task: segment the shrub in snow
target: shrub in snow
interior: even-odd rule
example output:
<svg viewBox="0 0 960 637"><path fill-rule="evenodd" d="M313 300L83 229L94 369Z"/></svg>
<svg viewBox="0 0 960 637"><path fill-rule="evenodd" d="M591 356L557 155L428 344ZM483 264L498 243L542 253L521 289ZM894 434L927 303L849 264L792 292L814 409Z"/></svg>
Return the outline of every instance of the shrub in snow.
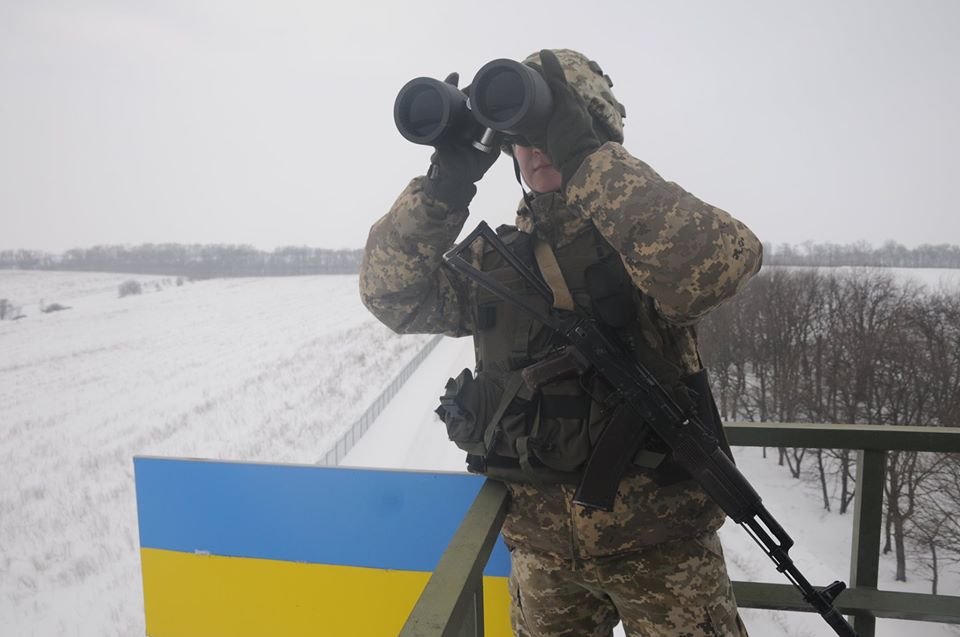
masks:
<svg viewBox="0 0 960 637"><path fill-rule="evenodd" d="M126 296L142 294L143 291L142 286L137 280L127 280L120 284L119 289L119 297L122 298Z"/></svg>
<svg viewBox="0 0 960 637"><path fill-rule="evenodd" d="M17 320L24 317L21 310L21 307L14 305L13 302L3 297L0 301L0 320Z"/></svg>

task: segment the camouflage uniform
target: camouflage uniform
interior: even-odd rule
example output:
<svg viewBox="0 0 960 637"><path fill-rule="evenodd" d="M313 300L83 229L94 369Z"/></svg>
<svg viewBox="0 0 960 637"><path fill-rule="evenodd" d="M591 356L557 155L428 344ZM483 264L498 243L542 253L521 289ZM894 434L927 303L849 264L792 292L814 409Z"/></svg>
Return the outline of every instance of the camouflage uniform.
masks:
<svg viewBox="0 0 960 637"><path fill-rule="evenodd" d="M512 552L512 620L517 634L544 637L567 635L606 635L621 618L629 635L744 635L716 533L725 515L692 480L658 487L648 470L632 469L621 483L613 511L587 509L572 503L573 486L508 483L512 497L503 535ZM592 224L618 253L641 297L643 335L648 345L688 374L701 369L694 326L701 317L735 294L760 267L761 243L742 223L664 179L622 147L621 113L596 87L608 90L609 81L597 67L572 66L583 57L563 50L564 69L571 86L585 95L594 119L606 129L607 142L587 157L562 192L539 195L518 213L517 227L560 249ZM441 258L459 234L469 214L426 196L421 176L409 183L388 213L371 227L360 276L362 302L384 323L399 333L440 333L460 337L474 332L476 291L441 266ZM571 82L570 77L586 77L588 81Z"/></svg>

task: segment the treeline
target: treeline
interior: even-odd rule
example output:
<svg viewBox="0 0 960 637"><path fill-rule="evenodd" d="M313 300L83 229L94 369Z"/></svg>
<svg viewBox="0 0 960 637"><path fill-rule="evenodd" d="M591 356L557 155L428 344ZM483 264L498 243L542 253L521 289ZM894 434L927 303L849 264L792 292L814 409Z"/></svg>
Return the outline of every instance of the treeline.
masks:
<svg viewBox="0 0 960 637"><path fill-rule="evenodd" d="M138 246L101 246L73 249L59 255L29 250L14 250L0 251L0 268L118 272L144 274L176 275L197 278L247 276L274 276L320 274L353 274L359 272L362 250L335 250L305 247L282 247L269 252L259 250L247 245L146 244Z"/></svg>
<svg viewBox="0 0 960 637"><path fill-rule="evenodd" d="M947 244L930 245L926 244L913 248L908 248L893 241L888 241L877 249L867 242L858 242L850 244L817 243L807 242L798 246L784 243L778 245L764 244L764 263L770 265L900 267L907 268L960 268L960 246Z"/></svg>
<svg viewBox="0 0 960 637"><path fill-rule="evenodd" d="M125 272L147 274L179 275L200 278L228 276L259 276L340 273L358 273L362 250L337 250L303 247L283 247L269 252L258 250L249 245L197 244L145 244L138 246L100 246L72 249L60 255L31 250L0 250L0 268ZM919 246L911 249L892 241L878 248L864 242L849 244L816 244L809 242L796 246L789 244L765 244L763 261L768 265L811 266L863 266L919 268L960 268L960 246L945 244Z"/></svg>
<svg viewBox="0 0 960 637"><path fill-rule="evenodd" d="M945 426L960 426L960 292L930 292L914 282L901 282L881 270L857 270L846 273L773 268L758 275L737 299L712 313L700 326L702 353L710 373L719 409L725 419L754 421ZM960 563L960 459L957 455L893 450L888 456L885 490L885 552L895 551L897 580L906 580L906 560L911 556L928 566L935 593L938 575L945 563ZM846 512L854 496L856 453L844 450L780 448L779 459L795 477L813 480L822 496L824 508Z"/></svg>

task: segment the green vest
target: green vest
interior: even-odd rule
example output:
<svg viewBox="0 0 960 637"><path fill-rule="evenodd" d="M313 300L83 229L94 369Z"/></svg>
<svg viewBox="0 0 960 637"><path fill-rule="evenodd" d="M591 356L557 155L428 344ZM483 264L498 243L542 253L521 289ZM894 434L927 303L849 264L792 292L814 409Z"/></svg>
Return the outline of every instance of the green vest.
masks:
<svg viewBox="0 0 960 637"><path fill-rule="evenodd" d="M467 453L470 470L505 480L536 483L549 482L577 483L598 437L617 403L603 382L589 374L549 382L534 392L523 383L520 373L526 367L560 352L569 343L521 310L479 287L473 298L476 375L465 369L458 377L449 380L437 412L446 424L450 439ZM692 400L681 379L681 368L646 343L643 331L657 328L650 323L653 300L634 287L617 253L590 224L569 243L553 251L578 311L594 317L611 330L684 406ZM479 258L481 269L518 294L547 309L547 303L529 287L495 251L488 247ZM535 271L532 236L508 225L496 229L504 243ZM634 458L635 465L651 468L658 465L667 451L654 443Z"/></svg>

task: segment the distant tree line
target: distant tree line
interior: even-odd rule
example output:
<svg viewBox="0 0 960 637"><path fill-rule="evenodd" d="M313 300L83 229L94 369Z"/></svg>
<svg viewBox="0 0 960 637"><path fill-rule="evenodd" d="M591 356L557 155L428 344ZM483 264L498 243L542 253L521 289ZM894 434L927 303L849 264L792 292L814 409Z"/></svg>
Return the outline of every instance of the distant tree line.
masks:
<svg viewBox="0 0 960 637"><path fill-rule="evenodd" d="M764 263L770 265L902 267L906 268L960 268L960 246L947 244L925 244L911 249L893 241L888 241L878 248L864 242L846 244L818 243L806 242L798 246L784 243L778 245L764 244Z"/></svg>
<svg viewBox="0 0 960 637"><path fill-rule="evenodd" d="M72 249L62 254L53 254L30 250L12 250L0 251L0 268L118 272L145 274L177 275L198 278L249 276L273 276L319 274L351 274L359 272L362 250L338 250L304 247L282 247L269 252L259 250L247 245L220 245L178 244L170 243L133 246L100 246Z"/></svg>
<svg viewBox="0 0 960 637"><path fill-rule="evenodd" d="M709 315L699 327L703 357L710 373L718 405L724 419L754 421L944 426L960 426L960 292L932 292L910 281L900 282L889 272L868 269L849 272L773 269L757 276L738 298ZM907 558L913 556L928 568L934 592L943 565L960 564L960 457L956 454L891 451L888 456L885 487L885 552L895 551L897 580L905 580ZM806 478L816 484L825 508L846 512L854 496L856 455L844 449L778 449L779 462L796 478Z"/></svg>
<svg viewBox="0 0 960 637"><path fill-rule="evenodd" d="M282 247L269 252L258 250L249 245L199 244L182 244L169 243L132 246L107 245L73 249L59 255L33 250L0 250L0 268L125 272L145 274L179 275L200 278L231 276L262 276L336 273L341 274L358 273L363 251L357 249L335 250L305 247ZM770 265L813 266L859 266L935 268L960 268L960 246L947 244L919 246L911 249L890 240L878 249L865 242L841 244L807 242L797 246L789 244L764 244L764 263Z"/></svg>

